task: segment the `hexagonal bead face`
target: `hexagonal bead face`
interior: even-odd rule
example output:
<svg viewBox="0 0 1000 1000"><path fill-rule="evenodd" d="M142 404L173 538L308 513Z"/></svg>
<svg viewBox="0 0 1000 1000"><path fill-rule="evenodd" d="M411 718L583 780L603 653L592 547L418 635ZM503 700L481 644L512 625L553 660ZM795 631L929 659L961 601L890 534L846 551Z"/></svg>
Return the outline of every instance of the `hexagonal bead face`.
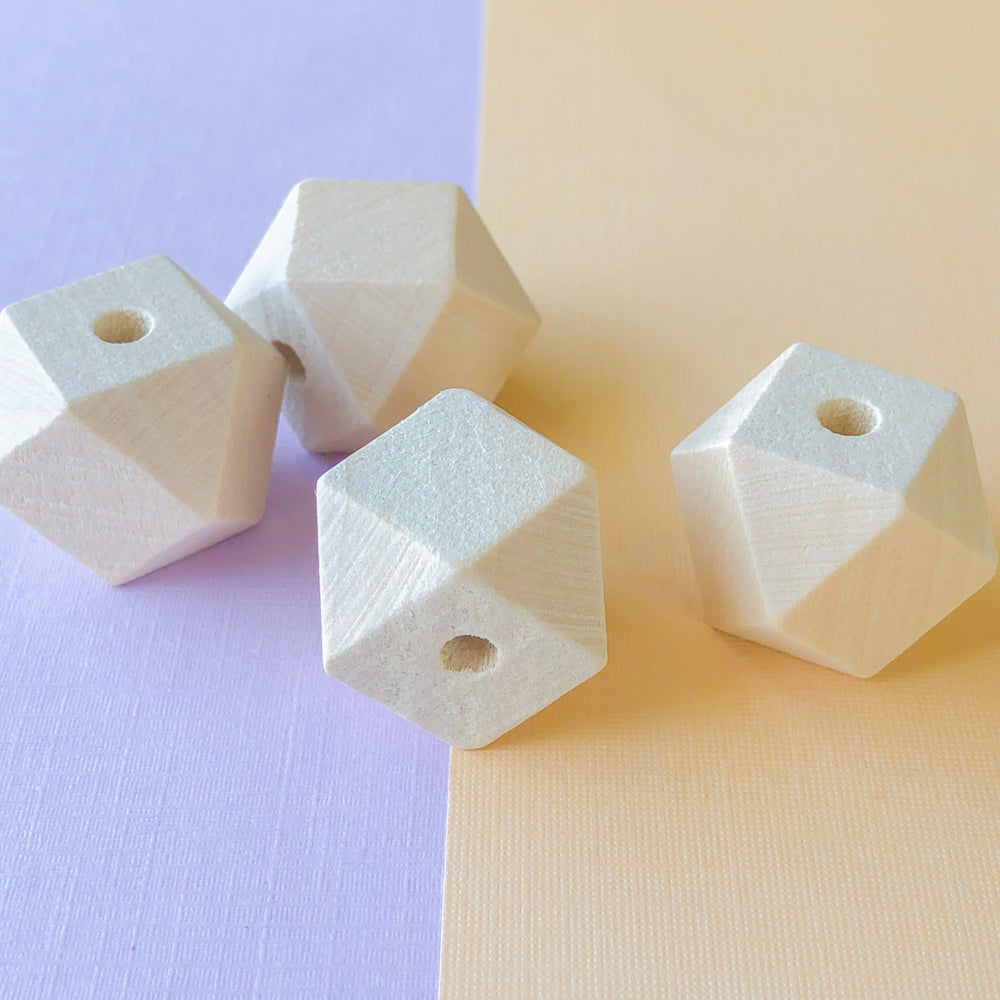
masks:
<svg viewBox="0 0 1000 1000"><path fill-rule="evenodd" d="M0 313L0 503L110 583L124 583L251 526L262 516L285 374L285 362L270 345L167 258L154 256L9 306Z"/></svg>
<svg viewBox="0 0 1000 1000"><path fill-rule="evenodd" d="M607 660L596 482L589 467L472 392L452 390L442 393L383 436L324 475L317 486L324 655L328 672L455 746L469 748L486 745L600 670Z"/></svg>
<svg viewBox="0 0 1000 1000"><path fill-rule="evenodd" d="M458 385L494 399L538 327L540 318L461 188L446 184L308 180L295 186L226 301L260 333L294 351L296 369L286 388L285 414L305 445L313 451L354 451L444 389Z"/></svg>
<svg viewBox="0 0 1000 1000"><path fill-rule="evenodd" d="M799 343L790 348L674 450L671 461L707 619L716 627L859 677L875 674L993 576L997 555L962 400L948 390Z"/></svg>

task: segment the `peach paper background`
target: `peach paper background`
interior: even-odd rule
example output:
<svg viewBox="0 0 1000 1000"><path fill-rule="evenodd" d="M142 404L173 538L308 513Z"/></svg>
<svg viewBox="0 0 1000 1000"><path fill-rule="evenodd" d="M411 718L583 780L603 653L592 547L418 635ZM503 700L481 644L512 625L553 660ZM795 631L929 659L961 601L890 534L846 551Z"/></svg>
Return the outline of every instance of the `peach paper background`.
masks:
<svg viewBox="0 0 1000 1000"><path fill-rule="evenodd" d="M956 388L966 399L993 513L1000 498L1000 114L999 12L977 3L763 1L493 0L488 31L480 205L545 318L543 331L500 403L595 466L601 483L611 658L607 670L488 750L452 753L441 994L442 998L759 998L765 1000L1000 997L1000 582L987 587L875 679L861 682L716 633L702 623L668 468L669 448L793 340L805 340Z"/></svg>

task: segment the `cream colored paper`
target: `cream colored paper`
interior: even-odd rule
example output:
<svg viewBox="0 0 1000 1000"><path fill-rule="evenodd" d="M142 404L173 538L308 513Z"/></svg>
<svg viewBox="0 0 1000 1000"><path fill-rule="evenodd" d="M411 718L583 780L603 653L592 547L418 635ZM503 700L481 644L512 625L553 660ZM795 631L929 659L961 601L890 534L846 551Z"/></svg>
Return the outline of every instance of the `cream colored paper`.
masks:
<svg viewBox="0 0 1000 1000"><path fill-rule="evenodd" d="M702 623L668 467L669 449L790 343L801 339L952 387L965 397L995 520L1000 476L1000 8L974 3L575 0L491 0L479 205L545 319L542 332L499 402L597 468L601 491L611 659L604 672L487 750L452 753L441 993L444 999L687 998L979 1000L1000 995L1000 588L994 581L875 679L862 682L717 633Z"/></svg>

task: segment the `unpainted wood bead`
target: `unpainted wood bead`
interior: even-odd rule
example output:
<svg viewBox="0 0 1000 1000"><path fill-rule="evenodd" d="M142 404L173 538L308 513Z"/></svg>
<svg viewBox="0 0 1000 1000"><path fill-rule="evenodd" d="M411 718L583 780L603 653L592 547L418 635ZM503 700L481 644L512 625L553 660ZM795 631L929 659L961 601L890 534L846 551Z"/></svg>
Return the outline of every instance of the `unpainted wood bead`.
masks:
<svg viewBox="0 0 1000 1000"><path fill-rule="evenodd" d="M539 326L538 314L461 188L450 184L327 180L306 180L294 187L228 297L227 304L289 356L294 367L285 394L285 415L306 447L316 452L351 451L368 442L445 388L462 386L494 399Z"/></svg>
<svg viewBox="0 0 1000 1000"><path fill-rule="evenodd" d="M0 503L110 583L120 585L252 526L263 514L285 373L283 358L245 323L166 257L150 257L11 305L0 313Z"/></svg>
<svg viewBox="0 0 1000 1000"><path fill-rule="evenodd" d="M596 482L590 467L470 391L448 390L323 476L317 488L324 658L329 673L459 748L485 746L604 667L607 657Z"/></svg>
<svg viewBox="0 0 1000 1000"><path fill-rule="evenodd" d="M876 673L994 576L997 555L962 400L949 390L803 344L795 344L673 450L671 461L707 620L720 629L862 678Z"/></svg>

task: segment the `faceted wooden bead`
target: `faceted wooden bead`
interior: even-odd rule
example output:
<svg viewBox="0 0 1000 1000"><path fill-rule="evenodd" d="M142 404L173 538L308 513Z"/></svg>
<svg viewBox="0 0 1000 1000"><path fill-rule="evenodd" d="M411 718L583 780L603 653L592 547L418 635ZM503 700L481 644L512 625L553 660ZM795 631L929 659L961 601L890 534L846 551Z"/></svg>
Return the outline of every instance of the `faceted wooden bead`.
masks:
<svg viewBox="0 0 1000 1000"><path fill-rule="evenodd" d="M796 343L672 451L672 466L708 622L723 630L862 678L872 676L994 576L996 552L964 406L954 392L803 344Z"/></svg>
<svg viewBox="0 0 1000 1000"><path fill-rule="evenodd" d="M600 670L607 661L597 495L594 473L583 463L483 399L466 390L448 390L323 476L317 489L324 656L328 672L457 747L471 748L486 745Z"/></svg>
<svg viewBox="0 0 1000 1000"><path fill-rule="evenodd" d="M285 415L306 447L316 452L351 451L365 444L445 388L462 386L494 399L539 326L539 316L463 191L452 184L325 180L306 180L292 190L227 299L227 304L287 354L293 366L285 397Z"/></svg>
<svg viewBox="0 0 1000 1000"><path fill-rule="evenodd" d="M107 581L119 585L254 525L263 514L286 368L280 355L239 318L166 257L150 257L12 305L0 312L0 503Z"/></svg>

